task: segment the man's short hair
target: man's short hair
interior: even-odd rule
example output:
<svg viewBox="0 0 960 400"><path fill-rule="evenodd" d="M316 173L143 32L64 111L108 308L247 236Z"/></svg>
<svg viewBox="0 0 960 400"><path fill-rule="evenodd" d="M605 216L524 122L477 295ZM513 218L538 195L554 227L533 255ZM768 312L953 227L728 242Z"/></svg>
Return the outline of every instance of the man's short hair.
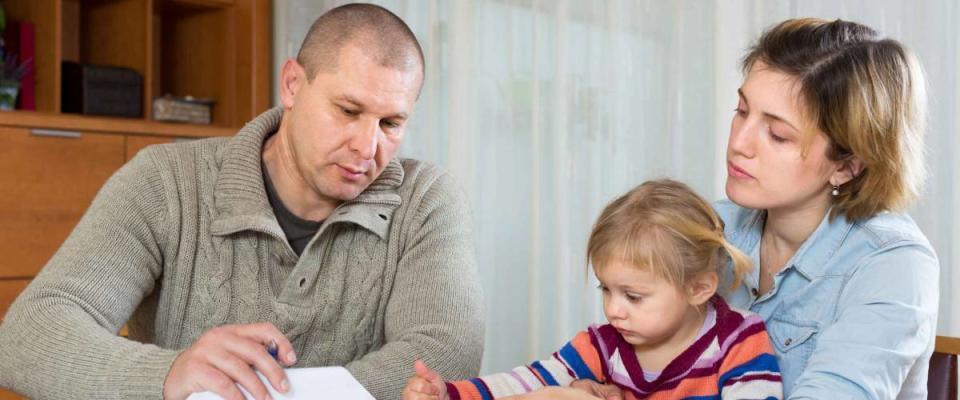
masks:
<svg viewBox="0 0 960 400"><path fill-rule="evenodd" d="M371 4L347 4L330 10L322 15L313 23L302 44L296 61L305 68L308 80L312 80L318 72L336 70L340 51L347 44L357 45L380 65L405 70L412 68L419 68L422 78L424 70L424 59L422 49L414 34L402 19L383 7Z"/></svg>

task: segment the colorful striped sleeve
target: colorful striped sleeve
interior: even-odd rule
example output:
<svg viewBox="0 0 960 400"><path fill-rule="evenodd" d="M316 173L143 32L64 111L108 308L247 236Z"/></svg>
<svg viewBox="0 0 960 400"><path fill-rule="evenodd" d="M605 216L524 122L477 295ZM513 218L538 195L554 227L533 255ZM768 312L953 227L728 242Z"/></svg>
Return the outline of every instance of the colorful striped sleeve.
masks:
<svg viewBox="0 0 960 400"><path fill-rule="evenodd" d="M547 386L569 386L574 380L587 379L603 381L603 374L600 356L591 339L590 333L583 331L548 359L534 362L530 365L518 367L510 371L462 381L448 382L446 386L451 399L480 400L494 399L512 395L528 393Z"/></svg>
<svg viewBox="0 0 960 400"><path fill-rule="evenodd" d="M762 319L756 315L750 315L744 321L743 326L736 338L730 338L735 341L728 351L720 367L719 374L719 385L722 399L755 399L778 400L783 399L783 389L779 366Z"/></svg>

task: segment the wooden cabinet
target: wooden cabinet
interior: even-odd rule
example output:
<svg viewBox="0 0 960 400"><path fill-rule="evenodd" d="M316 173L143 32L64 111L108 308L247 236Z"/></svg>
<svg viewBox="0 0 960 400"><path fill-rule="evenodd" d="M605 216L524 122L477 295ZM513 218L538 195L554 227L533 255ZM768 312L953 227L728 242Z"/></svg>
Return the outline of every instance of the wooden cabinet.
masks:
<svg viewBox="0 0 960 400"><path fill-rule="evenodd" d="M131 159L135 156L137 152L150 145L168 143L175 141L176 139L165 137L152 136L132 135L126 135L125 154L125 160L129 161Z"/></svg>
<svg viewBox="0 0 960 400"><path fill-rule="evenodd" d="M125 151L124 136L118 135L34 128L30 129L0 127L0 186L6 189L8 194L0 196L0 238L0 252L3 256L4 268L0 269L0 278L28 278L34 276L53 254L71 231L101 186L124 161Z"/></svg>
<svg viewBox="0 0 960 400"><path fill-rule="evenodd" d="M234 134L242 125L269 107L271 96L270 74L271 0L2 0L8 21L31 21L35 27L35 111L0 111L0 261L0 320L12 302L56 251L79 220L103 183L125 162L147 145L190 139ZM142 118L111 118L62 113L62 63L67 61L89 64L126 67L138 72L142 78ZM153 121L151 111L153 98L167 94L214 99L211 125L178 124ZM21 398L0 388L0 400Z"/></svg>
<svg viewBox="0 0 960 400"><path fill-rule="evenodd" d="M0 388L0 400L17 400L24 399L24 397L18 395L12 392Z"/></svg>
<svg viewBox="0 0 960 400"><path fill-rule="evenodd" d="M0 279L0 321L2 321L3 317L10 305L15 299L18 294L29 284L30 280L28 279ZM0 387L0 400L7 400L22 399L22 397L15 394Z"/></svg>
<svg viewBox="0 0 960 400"><path fill-rule="evenodd" d="M215 103L212 112L213 126L238 127L268 107L270 102L270 86L272 3L268 0L3 0L8 20L31 21L35 27L36 111L57 113L61 111L62 62L67 61L85 64L126 67L135 71L143 77L142 94L143 120L151 119L152 99L167 94L213 99Z"/></svg>
<svg viewBox="0 0 960 400"><path fill-rule="evenodd" d="M0 239L0 300L13 299L56 251L78 221L103 183L125 162L146 146L183 139L230 135L270 105L271 0L2 0L8 21L32 21L35 31L35 95L37 111L0 111ZM62 63L67 61L85 64L126 67L142 75L142 118L111 118L62 113ZM152 120L152 100L167 93L214 99L211 125L167 123ZM7 303L1 303L0 319L5 313Z"/></svg>
<svg viewBox="0 0 960 400"><path fill-rule="evenodd" d="M0 279L0 320L2 320L2 316L5 315L6 311L13 302L18 294L26 288L30 281L30 279Z"/></svg>
<svg viewBox="0 0 960 400"><path fill-rule="evenodd" d="M146 146L188 139L233 135L237 129L217 127L112 118L97 118L65 114L30 112L0 112L0 187L4 188L0 193L0 256L0 320L4 316L9 305L56 251L77 223L102 185L116 170Z"/></svg>

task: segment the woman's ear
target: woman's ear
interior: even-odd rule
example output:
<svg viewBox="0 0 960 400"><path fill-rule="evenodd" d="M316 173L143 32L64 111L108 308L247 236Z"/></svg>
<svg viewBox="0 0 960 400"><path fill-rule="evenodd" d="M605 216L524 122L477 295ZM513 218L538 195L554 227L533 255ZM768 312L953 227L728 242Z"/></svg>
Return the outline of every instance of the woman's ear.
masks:
<svg viewBox="0 0 960 400"><path fill-rule="evenodd" d="M840 186L856 178L863 171L863 165L860 159L854 155L851 155L840 161L838 167L830 177L829 181L832 186Z"/></svg>
<svg viewBox="0 0 960 400"><path fill-rule="evenodd" d="M687 294L689 303L694 306L702 305L711 299L717 291L719 280L719 275L715 272L705 272L695 275L687 284Z"/></svg>
<svg viewBox="0 0 960 400"><path fill-rule="evenodd" d="M283 65L280 78L280 99L284 109L290 110L294 105L296 94L306 82L306 74L304 69L294 58L289 58Z"/></svg>

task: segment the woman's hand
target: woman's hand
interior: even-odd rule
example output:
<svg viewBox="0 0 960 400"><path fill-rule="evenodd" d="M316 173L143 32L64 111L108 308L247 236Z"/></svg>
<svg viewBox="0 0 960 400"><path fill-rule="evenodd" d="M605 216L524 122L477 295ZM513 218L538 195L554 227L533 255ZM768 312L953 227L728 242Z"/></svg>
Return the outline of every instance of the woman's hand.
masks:
<svg viewBox="0 0 960 400"><path fill-rule="evenodd" d="M592 393L579 388L569 387L563 387L549 386L527 394L507 397L504 400L603 400L603 398L595 396Z"/></svg>
<svg viewBox="0 0 960 400"><path fill-rule="evenodd" d="M581 390L606 400L623 400L624 397L622 389L614 385L608 384L601 384L595 381L587 379L582 379L571 383L570 387Z"/></svg>
<svg viewBox="0 0 960 400"><path fill-rule="evenodd" d="M552 399L565 400L623 400L623 393L621 389L613 385L605 384L601 384L591 380L576 380L568 387L558 387L552 386L540 389L534 392L522 395L508 397L505 399L516 400L548 400Z"/></svg>
<svg viewBox="0 0 960 400"><path fill-rule="evenodd" d="M448 400L449 397L446 391L446 386L439 374L427 367L422 360L417 360L414 365L415 375L409 379L407 384L402 393L402 400Z"/></svg>

